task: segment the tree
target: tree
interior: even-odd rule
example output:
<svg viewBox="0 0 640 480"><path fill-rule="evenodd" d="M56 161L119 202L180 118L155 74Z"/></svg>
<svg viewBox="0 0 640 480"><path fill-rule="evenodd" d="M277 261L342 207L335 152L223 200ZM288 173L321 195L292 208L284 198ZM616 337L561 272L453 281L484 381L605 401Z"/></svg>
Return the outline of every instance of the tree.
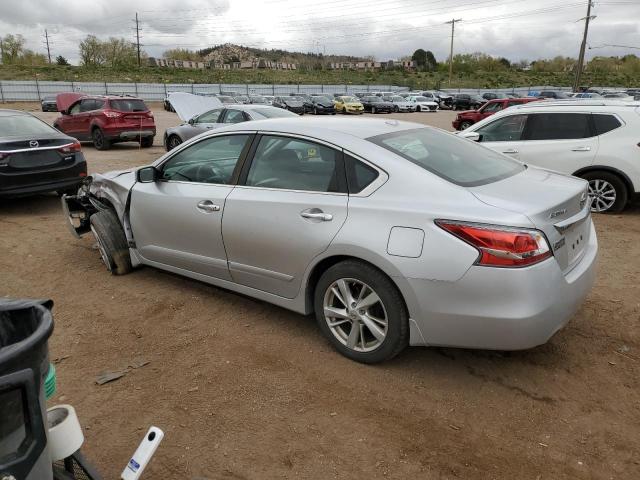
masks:
<svg viewBox="0 0 640 480"><path fill-rule="evenodd" d="M2 46L2 63L7 64L12 64L17 62L24 52L24 48L25 40L23 36L19 34L17 35L7 34L4 38L0 38L0 42Z"/></svg>
<svg viewBox="0 0 640 480"><path fill-rule="evenodd" d="M81 41L79 46L80 54L80 63L85 66L99 66L104 64L106 60L105 50L102 42L94 35L88 35L85 39Z"/></svg>
<svg viewBox="0 0 640 480"><path fill-rule="evenodd" d="M56 58L56 64L61 66L65 66L70 65L68 61L64 56L60 55L59 54Z"/></svg>
<svg viewBox="0 0 640 480"><path fill-rule="evenodd" d="M434 55L431 51L427 51L426 54L426 66L428 71L435 71L437 68L437 62Z"/></svg>
<svg viewBox="0 0 640 480"><path fill-rule="evenodd" d="M427 53L425 50L421 49L417 49L413 54L411 58L414 62L415 61L418 69L426 69L427 63Z"/></svg>
<svg viewBox="0 0 640 480"><path fill-rule="evenodd" d="M202 57L196 52L188 49L176 48L167 50L163 53L163 57L167 59L180 60L198 61L202 61Z"/></svg>
<svg viewBox="0 0 640 480"><path fill-rule="evenodd" d="M122 38L111 37L108 41L102 42L102 48L104 53L105 63L109 66L115 68L122 68L133 67L137 65L137 52L136 45Z"/></svg>
<svg viewBox="0 0 640 480"><path fill-rule="evenodd" d="M47 64L47 56L43 54L37 53L29 49L25 49L22 54L18 59L16 63L23 65L29 65L34 66L39 65L43 65Z"/></svg>
<svg viewBox="0 0 640 480"><path fill-rule="evenodd" d="M508 69L511 68L511 62L507 59L503 57L502 57L498 59L499 63L501 63L504 67Z"/></svg>

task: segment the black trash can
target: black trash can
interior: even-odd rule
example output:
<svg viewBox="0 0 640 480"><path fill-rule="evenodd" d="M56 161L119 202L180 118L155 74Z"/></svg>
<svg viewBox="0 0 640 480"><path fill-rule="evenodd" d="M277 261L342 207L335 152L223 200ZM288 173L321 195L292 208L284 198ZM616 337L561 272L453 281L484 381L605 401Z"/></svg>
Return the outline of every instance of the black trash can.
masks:
<svg viewBox="0 0 640 480"><path fill-rule="evenodd" d="M0 298L0 478L14 478L18 480L51 480L53 476L51 462L47 448L46 425L46 411L44 381L49 368L48 349L48 340L53 330L53 321L51 311L53 304L52 300L15 300Z"/></svg>

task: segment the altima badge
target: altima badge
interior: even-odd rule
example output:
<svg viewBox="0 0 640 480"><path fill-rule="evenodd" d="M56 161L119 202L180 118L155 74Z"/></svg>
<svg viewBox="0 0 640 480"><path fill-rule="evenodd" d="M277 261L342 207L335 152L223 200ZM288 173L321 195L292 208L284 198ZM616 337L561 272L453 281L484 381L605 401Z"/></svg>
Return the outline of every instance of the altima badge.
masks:
<svg viewBox="0 0 640 480"><path fill-rule="evenodd" d="M567 209L562 209L550 213L549 218L552 219L562 215L566 213L567 211Z"/></svg>

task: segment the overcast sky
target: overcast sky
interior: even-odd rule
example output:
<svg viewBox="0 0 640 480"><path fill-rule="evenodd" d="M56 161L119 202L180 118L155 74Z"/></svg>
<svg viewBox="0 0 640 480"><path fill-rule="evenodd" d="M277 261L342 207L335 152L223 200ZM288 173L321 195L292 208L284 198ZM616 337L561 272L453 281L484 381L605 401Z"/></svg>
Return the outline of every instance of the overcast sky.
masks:
<svg viewBox="0 0 640 480"><path fill-rule="evenodd" d="M579 20L586 15L587 0L325 0L163 0L0 0L0 34L19 33L25 36L28 48L44 53L43 36L46 27L51 37L52 56L63 55L73 63L78 62L78 44L89 32L103 38L117 36L135 40L134 18L137 11L141 22L141 42L150 56L160 56L163 51L176 46L193 49L229 42L258 47L357 55L371 55L380 60L394 59L411 53L418 48L432 50L439 61L447 59L451 28L443 22L460 17L462 22L456 23L455 53L484 52L512 60L545 58L558 55L577 56L584 23ZM640 0L605 0L594 4L592 14L597 16L590 27L588 58L597 55L640 54L640 49L613 47L597 48L608 44L640 47Z"/></svg>

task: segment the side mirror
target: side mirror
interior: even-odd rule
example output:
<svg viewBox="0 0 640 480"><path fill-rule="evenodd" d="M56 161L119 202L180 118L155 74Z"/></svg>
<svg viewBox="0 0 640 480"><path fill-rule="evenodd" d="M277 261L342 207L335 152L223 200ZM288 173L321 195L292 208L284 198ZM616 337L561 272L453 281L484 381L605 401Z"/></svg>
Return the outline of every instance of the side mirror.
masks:
<svg viewBox="0 0 640 480"><path fill-rule="evenodd" d="M152 183L156 181L159 177L159 173L157 169L153 166L147 166L149 167L144 167L136 171L136 175L137 181L141 183Z"/></svg>
<svg viewBox="0 0 640 480"><path fill-rule="evenodd" d="M188 120L188 124L193 125L196 123L197 117L193 117Z"/></svg>
<svg viewBox="0 0 640 480"><path fill-rule="evenodd" d="M481 136L478 132L474 131L466 132L467 131L463 131L459 134L463 137L467 139L475 142L479 142L481 140Z"/></svg>

